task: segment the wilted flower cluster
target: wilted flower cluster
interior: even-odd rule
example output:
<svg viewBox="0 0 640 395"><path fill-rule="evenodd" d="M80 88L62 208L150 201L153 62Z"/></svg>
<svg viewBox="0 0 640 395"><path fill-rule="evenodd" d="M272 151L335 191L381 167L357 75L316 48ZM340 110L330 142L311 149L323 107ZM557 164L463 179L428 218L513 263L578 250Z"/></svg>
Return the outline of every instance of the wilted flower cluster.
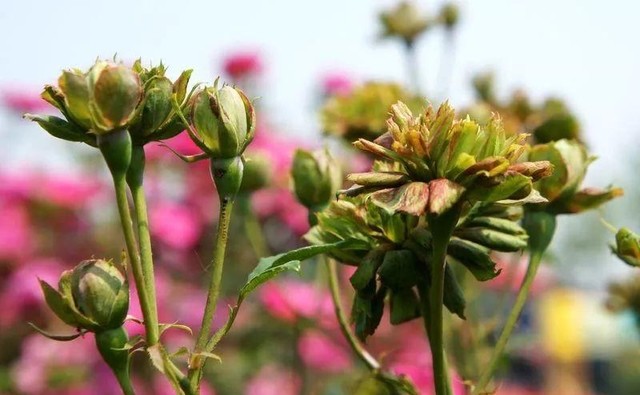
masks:
<svg viewBox="0 0 640 395"><path fill-rule="evenodd" d="M400 85L393 83L369 82L355 87L348 94L331 96L324 105L321 111L321 120L324 133L342 138L348 142L352 142L360 138L371 140L383 134L385 130L389 107L398 101L404 101L413 111L421 111L426 105L426 101L408 91Z"/></svg>
<svg viewBox="0 0 640 395"><path fill-rule="evenodd" d="M545 201L533 187L533 182L551 174L552 167L549 161L517 162L525 150L525 135L508 133L503 129L499 119L495 118L485 126L481 126L468 118L454 121L454 110L446 103L440 106L436 114L430 106L422 115L414 116L409 108L401 102L392 106L387 132L373 142L361 139L355 142L356 147L394 163L392 167L387 166L371 172L351 174L348 179L358 185L344 193L349 194L370 193L373 200L393 211L410 213L414 215L431 214L442 214L461 201L481 202L524 203Z"/></svg>

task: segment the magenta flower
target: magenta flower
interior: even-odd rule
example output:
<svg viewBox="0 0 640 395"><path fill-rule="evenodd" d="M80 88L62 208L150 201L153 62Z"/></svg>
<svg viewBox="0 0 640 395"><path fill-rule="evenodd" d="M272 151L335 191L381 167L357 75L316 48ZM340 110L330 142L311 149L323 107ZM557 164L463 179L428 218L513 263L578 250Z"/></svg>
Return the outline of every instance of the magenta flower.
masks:
<svg viewBox="0 0 640 395"><path fill-rule="evenodd" d="M245 395L296 395L300 393L301 382L299 377L295 373L281 368L275 365L267 365L260 370L248 383L245 390Z"/></svg>
<svg viewBox="0 0 640 395"><path fill-rule="evenodd" d="M345 96L349 94L352 90L354 86L353 80L344 73L340 73L334 72L325 75L322 80L322 86L323 94L327 96L335 96L333 95Z"/></svg>
<svg viewBox="0 0 640 395"><path fill-rule="evenodd" d="M32 252L34 248L34 236L28 211L25 206L17 202L3 202L0 197L0 261L19 261L29 256Z"/></svg>
<svg viewBox="0 0 640 395"><path fill-rule="evenodd" d="M1 97L2 104L9 109L19 114L22 114L26 112L38 112L52 109L52 106L40 97L40 93L23 88L10 88L4 87Z"/></svg>
<svg viewBox="0 0 640 395"><path fill-rule="evenodd" d="M56 283L60 274L64 267L61 262L54 259L42 258L25 263L12 272L6 280L0 294L0 328L10 326L26 317L29 313L36 314L40 311L39 308L44 305L43 295L37 278L50 283Z"/></svg>
<svg viewBox="0 0 640 395"><path fill-rule="evenodd" d="M261 57L257 52L251 51L244 51L242 52L237 52L232 54L225 59L223 63L223 67L225 74L235 80L237 80L258 75L263 71L263 65Z"/></svg>
<svg viewBox="0 0 640 395"><path fill-rule="evenodd" d="M333 314L333 305L329 294L325 291L318 288L312 284L303 281L291 279L286 279L276 282L269 282L264 284L260 290L259 296L260 300L268 312L273 316L284 321L292 323L300 319L315 319L326 323L335 321Z"/></svg>
<svg viewBox="0 0 640 395"><path fill-rule="evenodd" d="M321 372L334 373L338 373L343 372L351 368L352 362L349 349L344 339L340 333L336 333L336 338L331 338L322 332L315 330L308 330L302 334L298 342L298 352L302 360L308 367Z"/></svg>
<svg viewBox="0 0 640 395"><path fill-rule="evenodd" d="M204 227L204 224L199 216L187 206L169 202L162 202L151 207L150 211L151 235L156 238L169 247L176 249L189 249L194 247L200 238Z"/></svg>
<svg viewBox="0 0 640 395"><path fill-rule="evenodd" d="M498 292L504 291L513 292L517 292L524 278L527 268L528 257L524 256L516 262L510 262L505 259L498 261L498 270L502 270L501 275L482 284L489 289ZM554 283L554 274L547 266L541 265L531 287L530 294L535 297Z"/></svg>

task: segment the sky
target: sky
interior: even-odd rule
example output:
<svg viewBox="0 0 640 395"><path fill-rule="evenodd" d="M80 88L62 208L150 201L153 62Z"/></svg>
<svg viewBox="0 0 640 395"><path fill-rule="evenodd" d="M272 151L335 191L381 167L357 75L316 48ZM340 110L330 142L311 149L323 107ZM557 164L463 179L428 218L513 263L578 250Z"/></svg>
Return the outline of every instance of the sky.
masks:
<svg viewBox="0 0 640 395"><path fill-rule="evenodd" d="M272 121L291 134L305 136L318 132L315 96L321 76L332 71L343 71L358 80L378 79L407 81L407 72L401 49L396 43L378 41L377 13L394 1L334 0L315 1L273 0L269 1L249 0L218 1L120 0L93 2L75 0L3 1L0 13L0 87L17 86L38 91L43 84L54 82L62 69L72 67L86 68L98 57L111 58L115 53L122 60L141 59L156 63L162 60L175 78L182 69L194 68L193 81L212 81L220 71L219 66L226 53L238 49L256 49L264 56L267 66L262 101L271 112ZM524 88L536 101L551 95L563 97L579 117L592 152L600 158L593 166L589 179L601 185L611 183L633 188L633 183L623 176L639 162L635 157L640 136L640 99L640 47L637 41L640 36L640 2L631 1L547 0L468 0L459 2L462 12L461 25L456 38L450 88L447 96L458 106L471 101L469 81L475 72L491 69L496 73L499 93L506 96L515 88ZM37 156L28 154L36 146L51 150L62 146L20 119L3 117L0 121L0 133L6 144L0 144L0 154L28 162ZM418 56L424 93L439 94L438 79L443 38L440 32L434 32L419 42ZM435 13L442 1L416 1L420 7ZM10 149L7 141L30 141L28 148ZM16 129L22 130L18 136L10 133Z"/></svg>

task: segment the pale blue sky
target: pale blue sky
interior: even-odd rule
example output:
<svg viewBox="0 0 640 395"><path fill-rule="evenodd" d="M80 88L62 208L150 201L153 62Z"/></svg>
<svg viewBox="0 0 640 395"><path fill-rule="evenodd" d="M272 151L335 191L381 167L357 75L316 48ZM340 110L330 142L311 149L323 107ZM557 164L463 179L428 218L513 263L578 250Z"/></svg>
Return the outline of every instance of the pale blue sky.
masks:
<svg viewBox="0 0 640 395"><path fill-rule="evenodd" d="M175 75L184 68L195 68L194 80L211 81L218 72L216 68L224 54L235 48L259 48L268 63L263 101L279 125L293 134L309 134L318 131L314 108L314 92L319 76L330 70L343 70L358 78L405 79L405 68L400 47L390 42L376 43L378 10L393 1L336 0L310 1L279 0L263 1L236 0L222 1L115 0L96 2L75 0L39 1L31 0L7 1L0 8L0 86L22 85L36 89L55 80L63 67L88 67L96 57L111 57L116 52L121 59L142 58L146 61L164 61ZM592 149L601 159L594 164L590 179L626 185L620 170L630 168L640 136L640 76L640 22L640 1L542 0L462 0L462 23L459 32L450 96L455 104L464 104L470 100L469 79L474 72L490 68L496 71L500 92L506 94L518 87L523 87L535 98L557 95L565 98L581 120ZM419 56L426 93L433 89L439 63L441 33L433 33L420 43ZM56 147L54 143L34 126L15 119L0 119L0 134L18 128L33 140L33 146ZM417 1L435 13L441 1ZM2 155L22 155L20 150L1 148Z"/></svg>

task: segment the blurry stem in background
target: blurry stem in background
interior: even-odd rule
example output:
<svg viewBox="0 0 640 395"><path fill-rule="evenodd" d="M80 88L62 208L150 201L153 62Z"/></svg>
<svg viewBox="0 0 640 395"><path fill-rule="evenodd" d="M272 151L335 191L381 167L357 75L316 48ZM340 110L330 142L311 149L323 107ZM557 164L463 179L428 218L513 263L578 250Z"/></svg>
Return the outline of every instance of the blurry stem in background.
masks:
<svg viewBox="0 0 640 395"><path fill-rule="evenodd" d="M238 197L238 208L244 222L244 228L248 239L253 249L255 256L259 259L271 255L268 248L260 223L253 209L251 202L251 195L249 194Z"/></svg>
<svg viewBox="0 0 640 395"><path fill-rule="evenodd" d="M412 42L407 41L405 44L405 55L406 59L410 85L416 95L421 95L420 81L419 68L417 58L417 53L416 49L415 42L411 41Z"/></svg>
<svg viewBox="0 0 640 395"><path fill-rule="evenodd" d="M131 163L128 170L126 179L133 198L140 250L141 267L147 296L152 320L155 324L152 333L147 341L149 346L152 346L159 341L159 332L157 306L152 251L148 217L145 195L143 184L143 176L145 164L145 156L143 147L139 146L133 146Z"/></svg>
<svg viewBox="0 0 640 395"><path fill-rule="evenodd" d="M452 74L455 57L455 47L456 41L455 30L447 29L444 34L445 34L443 46L438 72L437 85L437 92L441 101L447 100Z"/></svg>
<svg viewBox="0 0 640 395"><path fill-rule="evenodd" d="M525 216L523 220L523 226L529 236L529 262L526 273L516 297L516 300L508 316L504 327L493 351L491 358L473 391L474 395L483 393L484 389L489 383L492 377L500 359L504 352L508 341L515 327L519 317L525 305L543 256L549 245L555 232L556 223L556 219L554 215L541 212L525 212Z"/></svg>
<svg viewBox="0 0 640 395"><path fill-rule="evenodd" d="M214 254L211 265L211 276L206 304L200 329L197 338L194 353L189 364L189 372L188 376L192 387L198 394L199 390L199 384L203 368L206 360L203 356L198 354L205 351L212 327L212 323L216 308L220 292L226 246L228 239L229 227L234 200L232 199L221 199L220 205L219 218Z"/></svg>
<svg viewBox="0 0 640 395"><path fill-rule="evenodd" d="M300 381L299 394L310 394L312 389L310 386L311 383L310 376L307 366L301 357L298 347L304 327L299 321L293 327L293 342L291 349L293 352L292 360L293 364L292 369L292 383L296 378L295 376L296 372Z"/></svg>
<svg viewBox="0 0 640 395"><path fill-rule="evenodd" d="M339 287L339 281L337 271L337 263L332 259L325 256L325 260L327 265L327 272L330 290L334 306L335 313L342 333L349 344L352 350L361 361L366 365L369 370L374 371L380 369L380 365L376 359L365 349L351 329L343 307Z"/></svg>

